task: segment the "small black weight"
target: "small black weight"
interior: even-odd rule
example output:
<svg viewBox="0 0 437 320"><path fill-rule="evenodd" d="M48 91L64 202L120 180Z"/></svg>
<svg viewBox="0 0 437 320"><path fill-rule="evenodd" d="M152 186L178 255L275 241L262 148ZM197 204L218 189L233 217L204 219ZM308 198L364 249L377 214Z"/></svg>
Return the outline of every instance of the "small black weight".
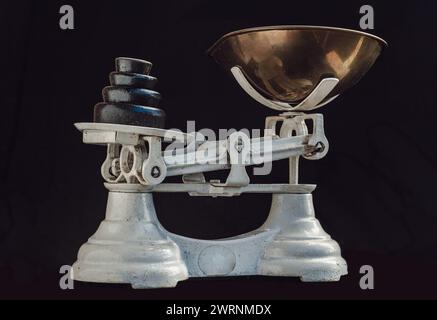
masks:
<svg viewBox="0 0 437 320"><path fill-rule="evenodd" d="M153 89L157 82L157 78L147 75L132 73L126 73L112 72L109 77L110 77L110 82L111 86L127 86L136 88Z"/></svg>
<svg viewBox="0 0 437 320"><path fill-rule="evenodd" d="M150 72L153 64L145 60L130 58L123 57L119 57L115 59L116 67L116 71L119 72L133 73L144 74L148 75Z"/></svg>
<svg viewBox="0 0 437 320"><path fill-rule="evenodd" d="M94 108L94 122L104 123L121 124L129 125L161 128L165 128L165 113L162 109L127 103L107 103L103 102L97 104Z"/></svg>
<svg viewBox="0 0 437 320"><path fill-rule="evenodd" d="M105 102L123 102L155 107L158 106L161 99L161 95L158 92L146 89L138 88L124 87L112 86L108 86L110 87L105 87L102 91L103 98Z"/></svg>
<svg viewBox="0 0 437 320"><path fill-rule="evenodd" d="M145 60L121 57L115 59L116 71L111 73L109 77L111 86L107 86L102 90L103 102L96 104L94 108L94 122L118 124L161 128L165 128L165 112L161 109L157 108L161 99L161 94L151 89L157 84L157 79L149 74L153 64Z"/></svg>

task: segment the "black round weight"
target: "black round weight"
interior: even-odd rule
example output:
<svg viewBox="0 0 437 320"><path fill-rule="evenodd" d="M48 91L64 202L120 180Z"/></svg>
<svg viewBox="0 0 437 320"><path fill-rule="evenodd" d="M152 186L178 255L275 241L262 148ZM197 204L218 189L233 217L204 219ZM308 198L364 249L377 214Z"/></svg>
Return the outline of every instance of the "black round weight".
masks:
<svg viewBox="0 0 437 320"><path fill-rule="evenodd" d="M137 59L120 57L115 59L116 71L111 73L109 77L111 86L105 87L102 92L104 102L95 105L94 110L94 122L130 125L139 126L164 128L165 124L165 112L161 109L157 108L161 99L161 95L157 92L152 90L157 82L156 78L149 75L152 65L149 61Z"/></svg>
<svg viewBox="0 0 437 320"><path fill-rule="evenodd" d="M161 128L165 128L165 112L161 109L126 103L106 103L98 103L94 108L94 122L130 125Z"/></svg>
<svg viewBox="0 0 437 320"><path fill-rule="evenodd" d="M132 73L128 73L112 72L110 75L110 82L111 86L127 86L131 87L149 89L153 89L157 82L157 78L147 75L138 74Z"/></svg>
<svg viewBox="0 0 437 320"><path fill-rule="evenodd" d="M105 87L102 91L104 102L122 102L131 103L148 106L158 106L161 98L161 96L158 92L146 89L138 88L125 87L109 86L110 87Z"/></svg>
<svg viewBox="0 0 437 320"><path fill-rule="evenodd" d="M149 74L151 70L153 64L145 60L130 58L120 57L115 59L116 65L116 71L119 72L133 73L144 74Z"/></svg>

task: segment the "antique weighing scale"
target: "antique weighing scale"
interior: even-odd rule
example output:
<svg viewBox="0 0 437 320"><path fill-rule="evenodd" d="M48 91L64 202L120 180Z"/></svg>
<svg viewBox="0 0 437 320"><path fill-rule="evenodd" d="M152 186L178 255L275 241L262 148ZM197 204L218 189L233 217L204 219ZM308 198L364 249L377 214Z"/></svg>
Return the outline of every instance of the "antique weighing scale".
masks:
<svg viewBox="0 0 437 320"><path fill-rule="evenodd" d="M311 193L316 185L298 184L298 158L316 160L325 156L329 146L324 133L322 115L310 112L331 102L345 90L357 83L373 64L386 43L378 37L358 31L327 27L301 26L276 26L241 30L225 35L207 51L217 62L230 72L244 91L261 104L276 111L276 115L265 118L265 136L251 139L241 132L235 132L223 141L203 142L194 134L164 129L165 112L158 108L160 94L153 89L157 79L150 75L152 64L143 60L128 58L116 58L116 71L110 74L110 86L103 89L104 102L97 104L94 109L94 123L76 123L76 127L82 132L84 143L107 146L107 154L101 172L109 193L105 220L101 223L97 231L79 250L78 259L73 267L73 278L80 281L112 283L129 283L135 288L175 287L177 283L190 277L257 275L299 277L304 281L337 281L347 273L347 265L341 255L339 246L323 229L315 217ZM216 240L193 239L168 232L160 223L154 208L153 197L154 192L185 192L192 196L209 196L213 202L215 197L240 195L244 193L272 193L272 203L268 218L259 229L235 237ZM245 168L266 161L271 162L289 158L289 184L251 184ZM219 170L229 170L226 181L206 181L204 173ZM164 142L177 141L183 147L172 151L164 150ZM167 183L165 177L181 176L181 183Z"/></svg>

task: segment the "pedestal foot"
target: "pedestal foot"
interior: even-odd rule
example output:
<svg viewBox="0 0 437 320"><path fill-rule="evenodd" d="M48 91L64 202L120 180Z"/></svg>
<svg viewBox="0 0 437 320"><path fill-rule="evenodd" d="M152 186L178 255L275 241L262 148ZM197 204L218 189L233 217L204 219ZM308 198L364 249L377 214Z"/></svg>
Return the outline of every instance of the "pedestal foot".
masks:
<svg viewBox="0 0 437 320"><path fill-rule="evenodd" d="M107 207L106 218L100 225L96 233L80 248L77 261L73 266L73 276L75 280L91 282L116 283L129 283L135 288L175 287L178 282L188 278L187 268L181 257L179 248L166 234L162 229L156 217L152 195L148 193L134 193L110 192Z"/></svg>
<svg viewBox="0 0 437 320"><path fill-rule="evenodd" d="M341 254L339 246L322 228L319 222L314 216L314 211L311 194L278 194L273 196L272 208L268 219L262 229L272 229L279 228L280 230L271 243L267 245L259 265L259 273L264 275L281 276L292 276L299 277L304 281L338 281L342 275L347 274L347 265Z"/></svg>

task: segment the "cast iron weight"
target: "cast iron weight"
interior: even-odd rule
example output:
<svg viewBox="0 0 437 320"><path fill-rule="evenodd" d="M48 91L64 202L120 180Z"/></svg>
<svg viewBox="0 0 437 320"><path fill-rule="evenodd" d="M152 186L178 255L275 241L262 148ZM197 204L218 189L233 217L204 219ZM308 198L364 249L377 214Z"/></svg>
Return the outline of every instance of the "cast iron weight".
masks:
<svg viewBox="0 0 437 320"><path fill-rule="evenodd" d="M152 63L139 59L119 57L115 59L116 71L111 73L109 77L111 85L104 88L102 92L104 102L96 104L94 108L94 122L105 123L130 125L137 126L164 128L165 124L165 112L158 107L161 97L159 93L153 90L158 79L149 75L152 67Z"/></svg>

